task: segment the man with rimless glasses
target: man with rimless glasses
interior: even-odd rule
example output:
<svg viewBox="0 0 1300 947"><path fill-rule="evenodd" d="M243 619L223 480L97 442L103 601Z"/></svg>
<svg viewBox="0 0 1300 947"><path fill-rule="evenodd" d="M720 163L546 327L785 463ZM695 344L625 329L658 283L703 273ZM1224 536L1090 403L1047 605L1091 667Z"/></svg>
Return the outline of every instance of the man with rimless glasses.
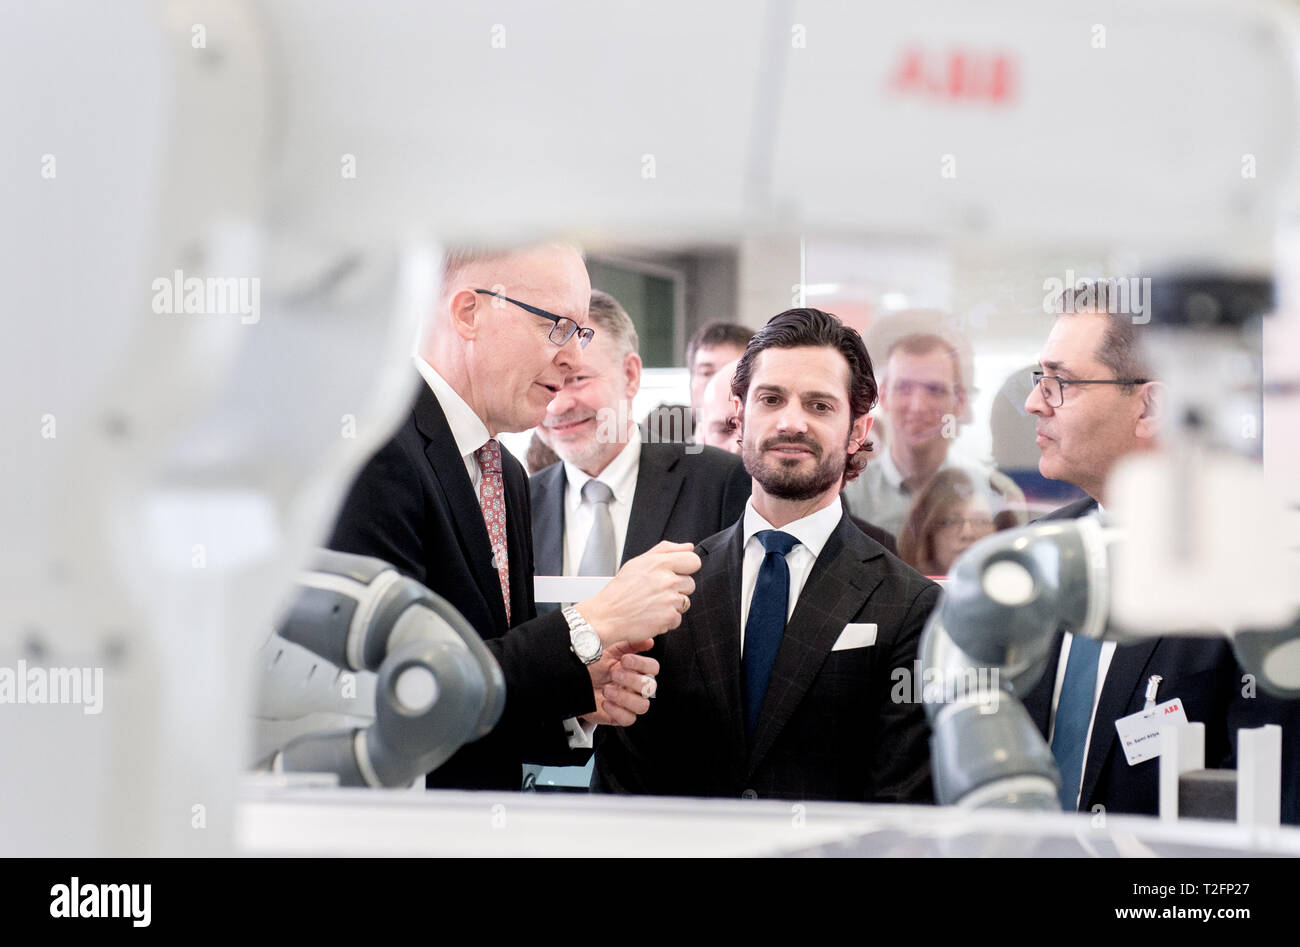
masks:
<svg viewBox="0 0 1300 947"><path fill-rule="evenodd" d="M625 564L601 592L565 610L538 618L534 604L530 494L523 466L496 440L500 433L523 431L540 424L552 399L579 365L578 351L593 339L594 329L586 325L591 288L581 253L566 244L512 250L450 253L444 263L442 290L414 363L419 375L415 404L392 439L364 467L348 494L329 544L332 549L381 558L448 600L470 622L500 663L508 691L504 714L492 734L463 748L425 780L428 788L519 789L523 759L560 765L585 761L596 724L628 726L648 709L659 667L646 655L654 637L678 625L695 585L690 575L701 565L690 544L662 543Z"/></svg>

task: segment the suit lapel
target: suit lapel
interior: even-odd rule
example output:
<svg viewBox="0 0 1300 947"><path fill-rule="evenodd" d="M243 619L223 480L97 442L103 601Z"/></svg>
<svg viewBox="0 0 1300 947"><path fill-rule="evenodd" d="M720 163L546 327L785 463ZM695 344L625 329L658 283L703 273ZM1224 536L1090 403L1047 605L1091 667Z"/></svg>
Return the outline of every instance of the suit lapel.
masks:
<svg viewBox="0 0 1300 947"><path fill-rule="evenodd" d="M1133 644L1117 646L1112 657L1095 713L1087 760L1084 769L1081 797L1081 810L1090 809L1092 795L1096 788L1101 772L1117 738L1114 722L1124 714L1158 643L1158 639L1150 639Z"/></svg>
<svg viewBox="0 0 1300 947"><path fill-rule="evenodd" d="M799 705L845 626L860 614L869 597L881 581L881 576L863 564L882 553L869 544L845 514L819 556L802 590L784 633L761 710L745 773L746 782L772 746Z"/></svg>
<svg viewBox="0 0 1300 947"><path fill-rule="evenodd" d="M464 558L480 590L493 614L497 627L504 629L507 624L499 578L493 563L493 553L480 505L444 413L435 396L426 384L422 386L415 408L416 426L428 440L424 450L440 489L446 510L454 525Z"/></svg>
<svg viewBox="0 0 1300 947"><path fill-rule="evenodd" d="M538 472L534 478L537 482L536 499L533 521L533 543L536 572L541 575L561 575L563 568L563 538L564 534L566 477L563 463L557 463L546 469Z"/></svg>
<svg viewBox="0 0 1300 947"><path fill-rule="evenodd" d="M692 598L692 607L684 621L691 629L691 637L683 642L693 650L709 693L729 735L737 757L743 759L745 739L740 673L740 589L743 549L743 520L697 547L703 561L696 578L696 591ZM674 631L667 635L669 647L673 644Z"/></svg>
<svg viewBox="0 0 1300 947"><path fill-rule="evenodd" d="M671 515L684 482L683 474L677 470L678 445L642 443L637 481L623 549L622 562L648 551L663 537L664 529Z"/></svg>

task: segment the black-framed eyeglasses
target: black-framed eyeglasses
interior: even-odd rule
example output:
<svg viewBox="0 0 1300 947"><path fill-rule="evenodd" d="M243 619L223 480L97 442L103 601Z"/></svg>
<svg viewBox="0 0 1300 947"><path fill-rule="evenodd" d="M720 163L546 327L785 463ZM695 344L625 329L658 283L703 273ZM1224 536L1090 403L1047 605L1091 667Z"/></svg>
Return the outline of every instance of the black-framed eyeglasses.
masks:
<svg viewBox="0 0 1300 947"><path fill-rule="evenodd" d="M1065 380L1055 376L1047 375L1040 371L1032 371L1031 375L1033 386L1038 387L1045 401L1049 407L1057 408L1063 406L1063 394L1065 385L1092 385L1096 384L1129 386L1149 383L1150 379L1139 378L1131 379L1113 379L1099 380L1071 379Z"/></svg>
<svg viewBox="0 0 1300 947"><path fill-rule="evenodd" d="M475 293L488 295L512 304L538 316L551 320L554 324L548 335L549 341L561 347L577 334L579 349L584 349L595 335L595 329L590 327L581 327L572 319L554 314L539 308L484 289L474 289Z"/></svg>

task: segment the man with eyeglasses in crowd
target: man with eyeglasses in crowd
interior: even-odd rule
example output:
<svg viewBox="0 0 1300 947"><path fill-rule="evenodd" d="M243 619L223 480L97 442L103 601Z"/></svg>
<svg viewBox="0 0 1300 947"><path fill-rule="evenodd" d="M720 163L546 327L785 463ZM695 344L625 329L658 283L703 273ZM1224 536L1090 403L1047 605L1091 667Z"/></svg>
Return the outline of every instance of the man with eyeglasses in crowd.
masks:
<svg viewBox="0 0 1300 947"><path fill-rule="evenodd" d="M441 294L414 363L419 376L415 403L393 438L365 466L349 491L328 546L336 550L381 558L448 600L470 623L499 661L508 693L502 719L488 736L464 747L425 780L428 788L519 789L524 758L561 764L573 761L573 750L589 748L595 724L627 726L648 709L659 665L645 654L655 636L679 625L694 587L691 575L701 564L689 544L662 543L626 564L600 593L566 610L537 618L534 599L529 490L523 467L496 439L500 433L528 430L541 422L549 403L579 363L578 352L595 334L586 324L591 288L581 253L566 244L502 251L453 252L445 259Z"/></svg>
<svg viewBox="0 0 1300 947"><path fill-rule="evenodd" d="M1158 809L1159 758L1129 763L1117 733L1116 721L1143 710L1151 689L1157 702L1180 700L1188 721L1205 724L1205 763L1210 769L1235 767L1236 730L1268 723L1283 723L1283 820L1295 821L1297 815L1296 702L1279 702L1247 686L1226 639L1166 637L1125 644L1082 639L1058 629L1044 675L1023 702L1050 746L1062 776L1061 803L1066 811L1156 814ZM1156 449L1160 390L1141 351L1133 316L1110 310L1107 282L1065 291L1024 407L1035 418L1040 455L1039 469L1044 477L1071 482L1089 495L1047 515L1042 519L1104 518L1107 483L1117 464L1127 456Z"/></svg>
<svg viewBox="0 0 1300 947"><path fill-rule="evenodd" d="M998 526L1023 525L1026 520L1024 493L1006 474L953 450L959 420L966 409L967 396L958 349L949 339L932 332L913 332L897 338L887 349L881 378L880 409L888 423L887 445L881 456L872 460L858 480L846 487L845 496L854 514L895 535L900 534L913 501L939 470L956 467L966 472L976 484L984 488L993 513L1006 512L998 521Z"/></svg>

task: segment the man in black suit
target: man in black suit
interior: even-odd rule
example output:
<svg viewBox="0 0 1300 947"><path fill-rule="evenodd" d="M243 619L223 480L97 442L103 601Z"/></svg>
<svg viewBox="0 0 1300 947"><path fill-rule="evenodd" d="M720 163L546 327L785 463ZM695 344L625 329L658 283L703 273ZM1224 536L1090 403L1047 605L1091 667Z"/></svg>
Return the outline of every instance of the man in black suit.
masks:
<svg viewBox="0 0 1300 947"><path fill-rule="evenodd" d="M619 565L647 551L663 540L694 543L730 525L742 514L750 493L750 479L738 455L694 444L646 442L631 418L631 403L640 387L641 369L636 330L630 318L613 296L593 290L588 318L597 335L581 354L581 364L549 405L543 425L545 440L562 460L530 478L535 567L538 575L613 574ZM592 481L611 489L608 500L594 501L582 495Z"/></svg>
<svg viewBox="0 0 1300 947"><path fill-rule="evenodd" d="M860 471L876 393L869 357L857 333L818 309L795 309L773 318L751 343L737 368L732 389L740 400L744 464L752 478L752 498L740 521L697 546L702 562L692 606L679 629L655 644L661 667L655 704L633 727L609 732L597 745L597 785L609 791L679 795L916 802L931 800L928 732L921 704L894 699L895 670L910 674L923 624L937 602L939 589L862 533L848 518L839 496L846 474Z"/></svg>
<svg viewBox="0 0 1300 947"><path fill-rule="evenodd" d="M498 433L533 428L578 362L578 351L593 335L585 324L590 288L581 254L569 246L545 246L510 252L451 253L445 262L441 297L415 365L421 378L414 407L395 435L364 467L348 494L328 545L336 550L380 557L444 597L464 615L499 661L508 687L504 717L490 735L463 748L427 779L428 787L518 789L522 759L569 759L571 748L588 743L595 723L627 725L646 709L658 664L643 654L653 637L675 626L688 606L698 559L687 545L665 544L627 564L601 593L577 604L574 611L535 617L529 495L523 467L495 440Z"/></svg>
<svg viewBox="0 0 1300 947"><path fill-rule="evenodd" d="M1062 804L1068 810L1158 814L1158 758L1129 765L1116 729L1115 721L1143 710L1151 686L1157 703L1179 698L1189 721L1205 723L1205 761L1211 769L1234 766L1237 729L1295 718L1295 702L1276 701L1247 687L1226 639L1164 637L1128 644L1086 642L1058 630L1044 676L1024 698L1026 708L1053 749L1063 776ZM1089 495L1042 518L1052 520L1102 515L1107 480L1121 458L1155 447L1157 394L1130 315L1108 312L1106 284L1096 284L1092 305L1076 305L1065 299L1039 360L1043 376L1026 399L1026 411L1036 416L1041 474L1078 485ZM1284 818L1295 819L1295 749L1284 744ZM1061 710L1070 693L1089 695L1091 707Z"/></svg>

